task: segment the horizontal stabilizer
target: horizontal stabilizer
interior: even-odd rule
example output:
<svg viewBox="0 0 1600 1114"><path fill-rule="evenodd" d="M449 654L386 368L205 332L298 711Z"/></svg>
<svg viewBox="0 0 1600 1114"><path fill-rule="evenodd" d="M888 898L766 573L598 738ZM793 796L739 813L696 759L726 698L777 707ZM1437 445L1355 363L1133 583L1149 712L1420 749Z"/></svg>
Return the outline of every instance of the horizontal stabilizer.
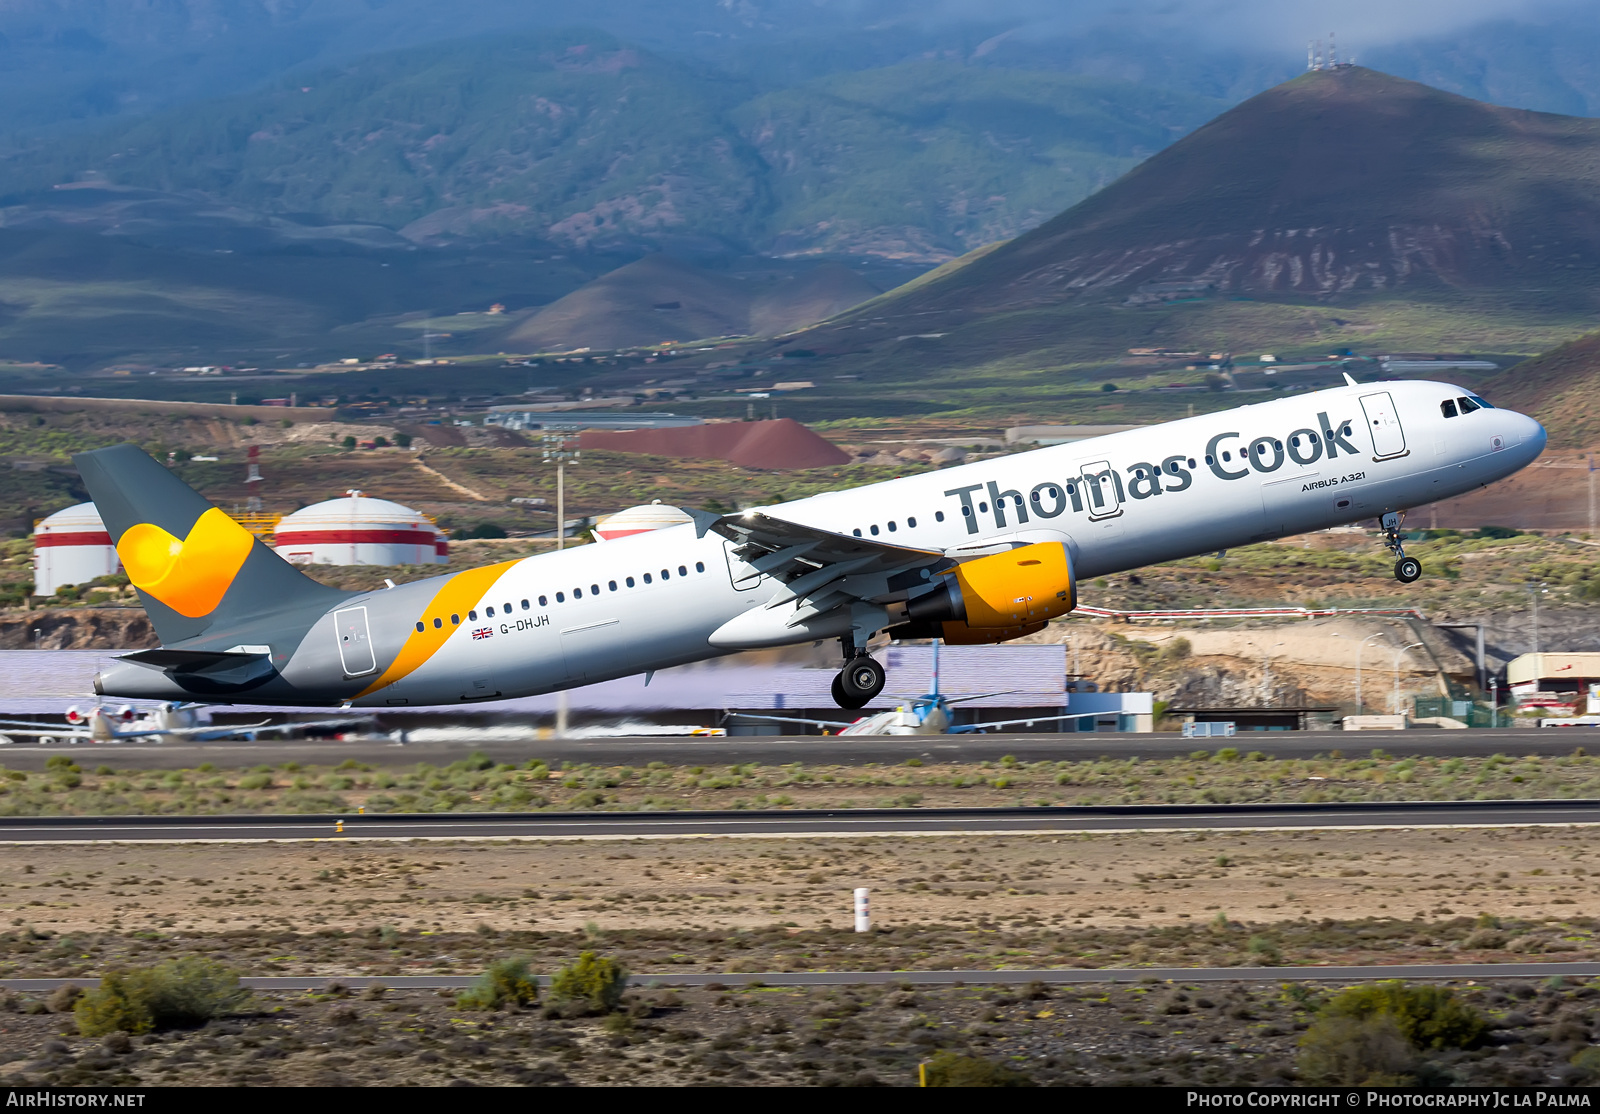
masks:
<svg viewBox="0 0 1600 1114"><path fill-rule="evenodd" d="M214 651L192 651L160 648L140 651L122 656L118 659L161 670L189 673L194 672L213 672L234 669L268 659L267 654Z"/></svg>

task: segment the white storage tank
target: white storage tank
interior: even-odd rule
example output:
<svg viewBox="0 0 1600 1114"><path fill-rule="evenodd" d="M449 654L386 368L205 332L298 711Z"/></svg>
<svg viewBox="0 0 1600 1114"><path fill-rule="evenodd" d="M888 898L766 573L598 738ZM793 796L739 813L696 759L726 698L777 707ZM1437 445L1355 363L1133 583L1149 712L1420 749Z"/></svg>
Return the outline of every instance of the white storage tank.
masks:
<svg viewBox="0 0 1600 1114"><path fill-rule="evenodd" d="M658 499L649 504L636 506L600 518L591 532L597 541L605 541L672 526L692 521L692 517L678 507L662 504Z"/></svg>
<svg viewBox="0 0 1600 1114"><path fill-rule="evenodd" d="M397 503L365 496L359 491L350 491L345 498L334 499L303 508L282 518L275 528L274 545L279 555L295 564L363 565L443 564L448 562L448 545L442 532L421 513Z"/></svg>
<svg viewBox="0 0 1600 1114"><path fill-rule="evenodd" d="M41 520L35 528L35 595L53 596L60 587L85 583L100 577L116 573L120 566L119 558L96 507L91 501L59 511Z"/></svg>

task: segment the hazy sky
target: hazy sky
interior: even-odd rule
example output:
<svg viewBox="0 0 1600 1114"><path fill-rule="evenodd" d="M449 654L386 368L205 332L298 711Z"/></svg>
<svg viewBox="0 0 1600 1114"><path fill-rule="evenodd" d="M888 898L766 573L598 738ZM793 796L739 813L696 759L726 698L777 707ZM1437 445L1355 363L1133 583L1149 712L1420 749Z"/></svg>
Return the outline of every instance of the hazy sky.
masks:
<svg viewBox="0 0 1600 1114"><path fill-rule="evenodd" d="M931 9L954 19L1002 20L1013 18L1036 33L1052 33L1098 25L1147 30L1162 29L1197 34L1209 40L1235 40L1244 45L1282 49L1304 46L1307 39L1333 31L1352 50L1451 33L1489 20L1508 19L1533 21L1576 16L1584 22L1600 22L1600 7L1591 0L937 0Z"/></svg>

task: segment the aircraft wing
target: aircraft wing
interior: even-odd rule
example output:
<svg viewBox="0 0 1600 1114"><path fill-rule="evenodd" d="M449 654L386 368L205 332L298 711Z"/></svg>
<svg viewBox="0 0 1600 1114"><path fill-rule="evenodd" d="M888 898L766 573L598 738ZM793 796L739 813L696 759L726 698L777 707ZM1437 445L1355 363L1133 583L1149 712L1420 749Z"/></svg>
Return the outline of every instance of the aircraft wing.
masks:
<svg viewBox="0 0 1600 1114"><path fill-rule="evenodd" d="M1085 718L1106 714L1102 712L1047 716L1037 716L1001 721L992 721L974 724L954 725L949 728L949 733L980 733L990 730L1018 724L1029 724L1048 723Z"/></svg>
<svg viewBox="0 0 1600 1114"><path fill-rule="evenodd" d="M765 605L766 612L787 606L794 608L783 624L791 629L811 618L857 601L888 602L907 598L932 583L933 574L955 566L956 562L939 551L884 543L878 540L835 533L755 511L726 515L691 509L698 533L715 532L733 543L732 554L777 583L775 592Z"/></svg>

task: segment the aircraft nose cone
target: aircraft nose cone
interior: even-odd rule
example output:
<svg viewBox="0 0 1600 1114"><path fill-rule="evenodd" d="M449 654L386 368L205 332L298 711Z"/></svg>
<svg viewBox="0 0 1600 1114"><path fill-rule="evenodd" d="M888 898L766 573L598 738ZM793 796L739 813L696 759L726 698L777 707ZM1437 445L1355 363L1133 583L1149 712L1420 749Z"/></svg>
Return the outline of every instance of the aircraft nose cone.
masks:
<svg viewBox="0 0 1600 1114"><path fill-rule="evenodd" d="M1524 442L1537 448L1541 453L1547 442L1547 433L1541 423L1531 417L1518 414L1519 418L1526 424L1526 431L1524 435Z"/></svg>

